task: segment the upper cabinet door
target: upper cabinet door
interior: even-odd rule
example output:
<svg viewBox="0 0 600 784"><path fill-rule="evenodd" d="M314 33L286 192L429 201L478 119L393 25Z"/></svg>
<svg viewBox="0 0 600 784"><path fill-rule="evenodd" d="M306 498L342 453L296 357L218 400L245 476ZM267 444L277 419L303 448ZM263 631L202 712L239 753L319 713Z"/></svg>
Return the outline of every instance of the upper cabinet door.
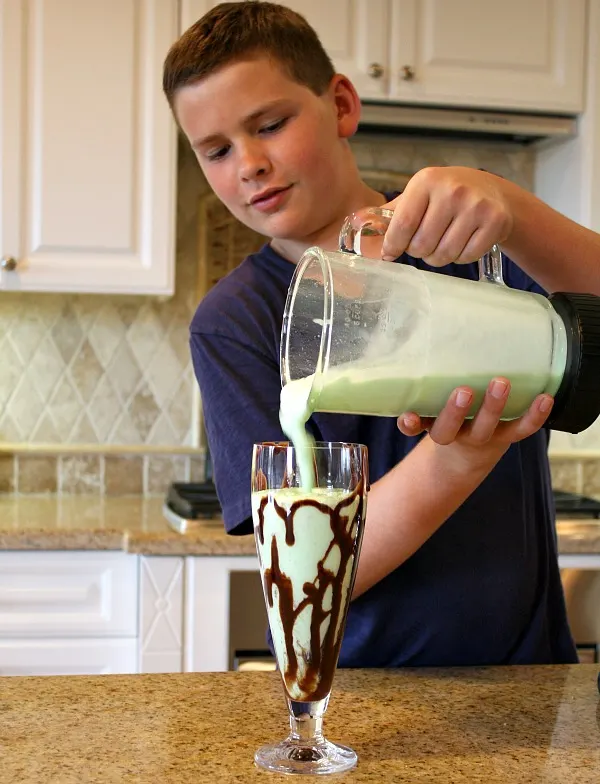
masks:
<svg viewBox="0 0 600 784"><path fill-rule="evenodd" d="M304 16L318 34L336 69L351 79L362 98L383 98L389 91L389 76L388 61L389 37L388 0L299 0L283 0L282 4L292 8Z"/></svg>
<svg viewBox="0 0 600 784"><path fill-rule="evenodd" d="M389 46L389 0L307 0L279 0L280 4L291 8L304 16L319 36L337 71L344 73L352 80L362 98L384 98L389 92L388 50ZM185 30L211 8L219 3L208 0L182 0L181 30Z"/></svg>
<svg viewBox="0 0 600 784"><path fill-rule="evenodd" d="M463 0L392 0L391 41L391 98L409 102L480 106L575 113L583 108L586 0Z"/></svg>
<svg viewBox="0 0 600 784"><path fill-rule="evenodd" d="M3 0L0 5L0 110L2 118L0 233L0 255L5 259L0 288L23 290L171 294L174 286L174 231L176 164L176 129L161 88L162 61L178 30L178 0L104 0L97 2L74 0Z"/></svg>

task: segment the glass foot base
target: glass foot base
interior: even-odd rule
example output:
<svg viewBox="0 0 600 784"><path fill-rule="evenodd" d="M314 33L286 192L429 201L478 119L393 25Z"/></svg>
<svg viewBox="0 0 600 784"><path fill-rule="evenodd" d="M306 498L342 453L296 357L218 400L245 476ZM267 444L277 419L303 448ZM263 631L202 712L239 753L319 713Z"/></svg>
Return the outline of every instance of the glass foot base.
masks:
<svg viewBox="0 0 600 784"><path fill-rule="evenodd" d="M324 740L317 743L302 743L298 741L286 740L279 743L264 746L258 749L255 755L255 763L260 767L275 772L286 774L297 774L320 775L338 773L349 770L357 764L357 755L351 748Z"/></svg>

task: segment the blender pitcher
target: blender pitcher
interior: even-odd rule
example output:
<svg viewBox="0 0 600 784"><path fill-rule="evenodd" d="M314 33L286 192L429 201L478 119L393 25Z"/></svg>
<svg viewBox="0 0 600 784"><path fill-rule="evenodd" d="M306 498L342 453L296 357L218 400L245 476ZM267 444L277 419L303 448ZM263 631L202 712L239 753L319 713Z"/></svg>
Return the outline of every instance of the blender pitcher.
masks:
<svg viewBox="0 0 600 784"><path fill-rule="evenodd" d="M548 393L556 398L548 427L573 433L586 429L600 415L600 297L587 294L555 293L549 297L508 288L502 280L502 256L497 245L479 261L480 281L466 280L417 269L408 265L360 256L361 246L384 234L393 213L378 207L347 218L340 234L340 252L329 252L316 247L308 248L297 265L287 296L281 335L281 384L310 378L309 408L313 412L333 412L397 417L408 410L427 417L437 417L455 388L466 384L475 394L469 416L474 416L493 377L502 375L511 381L511 391L503 413L503 420L522 416L539 393Z"/></svg>

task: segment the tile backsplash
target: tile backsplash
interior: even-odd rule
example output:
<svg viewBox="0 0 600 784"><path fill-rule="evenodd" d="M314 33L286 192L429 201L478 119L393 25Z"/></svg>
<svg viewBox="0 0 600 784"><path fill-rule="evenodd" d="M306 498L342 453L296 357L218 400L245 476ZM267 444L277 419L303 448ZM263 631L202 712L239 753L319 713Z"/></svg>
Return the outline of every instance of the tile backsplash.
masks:
<svg viewBox="0 0 600 784"><path fill-rule="evenodd" d="M188 346L189 323L201 294L232 266L232 259L261 245L264 240L235 222L210 191L191 153L180 144L178 190L176 288L173 298L124 296L21 293L0 292L0 443L164 446L174 448L199 446L199 402Z"/></svg>
<svg viewBox="0 0 600 784"><path fill-rule="evenodd" d="M188 328L195 306L205 292L246 255L261 245L265 239L237 223L211 193L185 141L180 143L178 190L176 290L172 298L101 295L70 295L0 292L0 445L75 446L114 449L123 446L171 450L200 447L200 402L188 349ZM456 164L483 168L506 177L530 189L534 174L534 153L526 148L454 141L376 139L365 137L352 140L359 166L372 183L392 186L424 166ZM600 426L578 437L559 435L551 441L559 450L600 449ZM79 483L66 464L59 471L40 465L35 468L36 475L46 476L47 491ZM131 481L148 487L147 475L160 469L144 465ZM81 474L100 476L103 487L113 486L105 465L101 471ZM20 485L27 488L29 465L20 476Z"/></svg>

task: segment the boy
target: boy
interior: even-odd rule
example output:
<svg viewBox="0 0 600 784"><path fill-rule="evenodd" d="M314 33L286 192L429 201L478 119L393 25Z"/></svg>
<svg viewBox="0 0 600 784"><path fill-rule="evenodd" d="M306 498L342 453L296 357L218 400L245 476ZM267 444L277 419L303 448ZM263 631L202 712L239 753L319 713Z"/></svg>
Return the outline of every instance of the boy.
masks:
<svg viewBox="0 0 600 784"><path fill-rule="evenodd" d="M253 442L285 439L279 425L279 341L284 302L296 261L311 244L335 250L342 219L357 210L386 203L396 213L384 240L383 257L456 277L475 278L477 265L470 264L497 241L515 261L505 260L505 278L510 286L532 291L557 290L600 291L600 238L562 217L513 184L484 172L455 167L419 171L399 197L372 191L360 178L348 141L357 128L361 105L351 81L335 72L314 31L299 14L271 2L224 3L211 10L173 45L164 63L163 88L178 123L191 144L210 186L235 217L270 239L259 252L248 257L201 301L191 325L191 348L196 375L202 391L205 419L226 529L230 534L251 534L250 461ZM371 483L368 520L339 666L469 665L577 661L568 627L558 570L547 450L548 434L543 428L553 402L541 395L520 421L498 422L511 385L502 378L493 380L480 411L471 423L464 422L473 396L467 386L456 389L438 420L423 422L411 412L398 419L316 414L308 424L318 440L361 442L369 447Z"/></svg>

